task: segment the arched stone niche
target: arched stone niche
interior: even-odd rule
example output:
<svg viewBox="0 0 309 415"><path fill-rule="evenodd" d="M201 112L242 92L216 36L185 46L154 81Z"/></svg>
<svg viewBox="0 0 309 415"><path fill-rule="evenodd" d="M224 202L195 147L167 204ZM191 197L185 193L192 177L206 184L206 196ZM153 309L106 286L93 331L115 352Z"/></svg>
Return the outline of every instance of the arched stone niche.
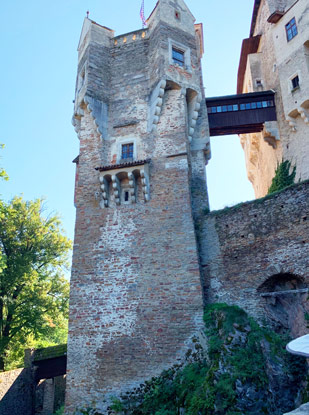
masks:
<svg viewBox="0 0 309 415"><path fill-rule="evenodd" d="M100 179L101 199L100 204L102 208L106 208L110 207L112 202L114 202L116 206L141 202L149 202L149 166L147 161L144 162L139 162L129 163L125 165L118 165L99 168L100 174Z"/></svg>
<svg viewBox="0 0 309 415"><path fill-rule="evenodd" d="M309 322L307 320L309 314L308 291L307 285L304 278L290 273L286 273L282 272L271 276L262 284L261 284L257 290L260 296L267 316L271 321L278 332L290 331L292 335L297 336L302 335L308 332L307 326Z"/></svg>

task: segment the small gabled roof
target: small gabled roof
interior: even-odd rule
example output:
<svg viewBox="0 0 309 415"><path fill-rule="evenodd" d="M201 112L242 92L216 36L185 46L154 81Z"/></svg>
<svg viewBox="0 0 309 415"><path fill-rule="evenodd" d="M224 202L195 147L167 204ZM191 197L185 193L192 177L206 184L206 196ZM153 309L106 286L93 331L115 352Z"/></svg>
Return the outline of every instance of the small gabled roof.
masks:
<svg viewBox="0 0 309 415"><path fill-rule="evenodd" d="M84 20L80 37L77 50L79 50L82 43L92 24L96 25L109 31L113 33L115 31L105 26L103 26L90 19L87 17L85 17Z"/></svg>
<svg viewBox="0 0 309 415"><path fill-rule="evenodd" d="M194 21L196 20L192 13L186 4L183 0L175 0L175 3L179 5L180 7L185 9L187 13L189 13ZM154 8L147 19L146 18L146 22L148 22L156 10L159 6L160 5L160 1L162 1L163 0L158 0Z"/></svg>

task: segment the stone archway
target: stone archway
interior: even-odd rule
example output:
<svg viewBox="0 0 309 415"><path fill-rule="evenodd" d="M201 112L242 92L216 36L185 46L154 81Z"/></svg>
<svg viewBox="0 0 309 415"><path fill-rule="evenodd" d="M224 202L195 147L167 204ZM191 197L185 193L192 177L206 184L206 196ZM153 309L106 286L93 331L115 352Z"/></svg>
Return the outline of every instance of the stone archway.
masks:
<svg viewBox="0 0 309 415"><path fill-rule="evenodd" d="M289 330L293 336L299 336L307 333L308 331L307 325L309 325L307 319L309 315L309 311L308 290L307 285L302 277L289 273L278 273L268 278L258 289L267 316L271 321L278 332L282 332Z"/></svg>

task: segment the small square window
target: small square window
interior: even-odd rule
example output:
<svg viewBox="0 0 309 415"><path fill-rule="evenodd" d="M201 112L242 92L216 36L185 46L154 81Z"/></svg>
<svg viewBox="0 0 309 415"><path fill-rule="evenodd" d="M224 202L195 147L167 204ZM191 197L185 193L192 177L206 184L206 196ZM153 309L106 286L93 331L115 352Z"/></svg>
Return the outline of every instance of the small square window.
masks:
<svg viewBox="0 0 309 415"><path fill-rule="evenodd" d="M233 111L233 106L232 105L228 105L228 109L229 113L231 111Z"/></svg>
<svg viewBox="0 0 309 415"><path fill-rule="evenodd" d="M292 89L293 90L297 89L298 87L299 89L299 78L297 74L296 76L291 79Z"/></svg>
<svg viewBox="0 0 309 415"><path fill-rule="evenodd" d="M185 63L185 60L184 51L177 49L173 47L172 50L172 57L173 63L175 63L183 67Z"/></svg>
<svg viewBox="0 0 309 415"><path fill-rule="evenodd" d="M293 40L292 39L298 34L297 27L295 17L294 18L290 20L288 24L286 24L285 29L286 27L286 31L287 41Z"/></svg>
<svg viewBox="0 0 309 415"><path fill-rule="evenodd" d="M122 144L121 158L124 159L133 159L133 143L130 143L126 144Z"/></svg>
<svg viewBox="0 0 309 415"><path fill-rule="evenodd" d="M238 111L238 104L234 104L233 107L233 111Z"/></svg>
<svg viewBox="0 0 309 415"><path fill-rule="evenodd" d="M256 109L257 105L256 106L256 102L252 102L251 105L251 109Z"/></svg>

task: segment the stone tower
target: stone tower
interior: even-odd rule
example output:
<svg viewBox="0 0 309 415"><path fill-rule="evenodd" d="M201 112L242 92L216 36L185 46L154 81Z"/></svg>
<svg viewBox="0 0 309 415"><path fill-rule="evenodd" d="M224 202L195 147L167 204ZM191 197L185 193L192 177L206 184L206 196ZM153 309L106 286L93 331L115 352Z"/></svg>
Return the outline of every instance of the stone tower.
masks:
<svg viewBox="0 0 309 415"><path fill-rule="evenodd" d="M68 413L93 401L98 408L104 409L103 399L131 389L165 369L182 360L193 336L198 334L202 324L203 300L195 228L195 223L208 205L205 172L205 163L209 154L209 135L201 72L201 56L203 52L202 26L194 24L195 20L183 0L159 0L148 20L147 28L116 37L112 30L86 18L84 22L78 48L78 69L73 123L80 139L80 154L76 160L77 166L75 195L76 223L71 284L66 409Z"/></svg>
<svg viewBox="0 0 309 415"><path fill-rule="evenodd" d="M309 179L309 142L308 138L309 130L309 17L307 0L255 0L250 33L250 37L244 40L241 55L238 76L238 93L253 92L273 89L276 94L277 122L266 123L263 133L241 135L241 143L245 152L248 177L253 185L256 197L265 196L270 185L278 163L283 159L290 160L292 165L296 167L296 181Z"/></svg>

